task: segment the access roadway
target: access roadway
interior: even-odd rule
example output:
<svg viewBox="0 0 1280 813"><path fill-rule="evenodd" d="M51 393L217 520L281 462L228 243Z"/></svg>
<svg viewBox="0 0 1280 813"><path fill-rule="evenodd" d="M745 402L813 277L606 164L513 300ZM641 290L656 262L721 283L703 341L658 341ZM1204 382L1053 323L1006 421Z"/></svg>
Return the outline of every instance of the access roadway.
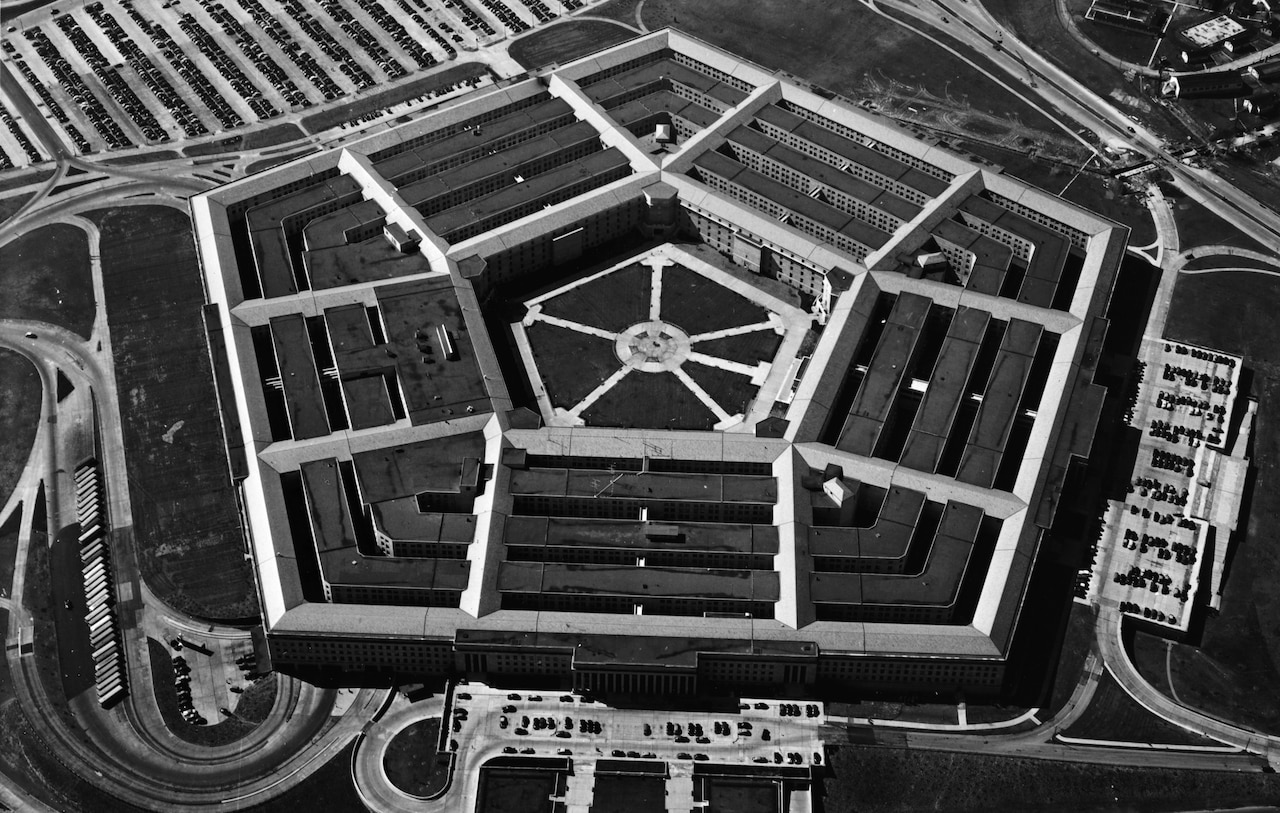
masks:
<svg viewBox="0 0 1280 813"><path fill-rule="evenodd" d="M456 686L451 705L436 698L412 704L397 696L380 719L369 726L356 751L352 765L356 788L367 807L380 813L451 812L475 810L481 766L496 757L562 758L587 767L599 759L642 759L668 762L674 775L679 768L695 765L756 765L758 760L769 765L808 768L822 758L825 715L820 704L794 701L802 710L800 716L782 716L778 701L748 700L744 708L720 711L652 710L613 707L575 695L514 693L475 683ZM392 784L385 771L384 756L391 741L411 724L443 713L447 731L443 741L457 744L448 788L435 799L427 800L409 795ZM583 720L599 723L600 733L584 733L579 729ZM670 799L668 810L692 809L692 798L683 809L681 799ZM691 723L702 725L704 743L688 731ZM666 734L667 722L681 726L681 734ZM553 720L555 725L538 729L534 719ZM729 734L716 732L716 722L729 724ZM787 762L786 754L800 753L800 763ZM808 716L804 710L809 705L818 706L817 716ZM564 725L566 716L574 723L571 729Z"/></svg>
<svg viewBox="0 0 1280 813"><path fill-rule="evenodd" d="M1208 170L1185 165L1169 153L1160 137L1119 111L1115 107L1024 43L995 19L975 0L930 0L930 4L917 6L903 0L868 0L921 20L959 40L1012 77L1028 84L1038 94L1076 122L1094 132L1106 143L1147 155L1169 171L1175 181L1188 195L1264 244L1280 247L1280 216Z"/></svg>
<svg viewBox="0 0 1280 813"><path fill-rule="evenodd" d="M125 637L133 692L111 712L100 709L90 691L71 700L74 723L62 715L35 671L35 660L14 649L6 651L18 701L43 727L44 735L62 763L112 795L148 809L165 810L212 804L229 810L259 802L263 793L287 789L321 764L315 760L353 738L372 712L375 692L361 692L350 712L325 729L334 705L335 693L285 679L269 718L244 740L229 746L207 750L182 741L167 730L156 709L145 642ZM115 531L130 529L127 481L118 407L106 364L84 339L63 328L42 322L7 320L0 322L0 346L16 349L40 369L43 386L41 427L26 477L28 491L41 479L45 484L49 517L57 517L62 510L60 499L76 461L62 461L57 456L58 405L54 399L56 370L61 370L76 388L91 388L97 396L95 410L100 430L100 461L107 486L107 511ZM31 620L26 609L14 601L10 623L16 639L30 638ZM119 569L128 572L132 546L114 545ZM229 797L244 797L243 805L227 805ZM162 606L153 596L146 597L151 608Z"/></svg>

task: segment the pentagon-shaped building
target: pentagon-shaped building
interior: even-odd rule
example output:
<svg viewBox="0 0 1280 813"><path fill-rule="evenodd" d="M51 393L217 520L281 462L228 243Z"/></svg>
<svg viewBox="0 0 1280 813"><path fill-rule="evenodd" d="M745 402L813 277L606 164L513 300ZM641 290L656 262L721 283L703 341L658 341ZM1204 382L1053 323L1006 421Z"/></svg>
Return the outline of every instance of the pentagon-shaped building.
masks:
<svg viewBox="0 0 1280 813"><path fill-rule="evenodd" d="M1093 380L1106 307L1129 230L945 149L922 133L813 91L668 29L194 197L191 205L210 299L206 311L232 474L239 484L275 668L315 667L549 682L600 692L798 691L840 687L1000 694L1045 531L1052 523L1069 465L1088 454L1104 391Z"/></svg>

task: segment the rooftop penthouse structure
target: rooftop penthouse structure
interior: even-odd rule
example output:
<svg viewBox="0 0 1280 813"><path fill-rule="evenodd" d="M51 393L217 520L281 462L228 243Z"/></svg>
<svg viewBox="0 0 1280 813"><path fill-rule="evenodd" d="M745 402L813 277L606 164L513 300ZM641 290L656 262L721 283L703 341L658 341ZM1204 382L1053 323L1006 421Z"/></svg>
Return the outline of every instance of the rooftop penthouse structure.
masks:
<svg viewBox="0 0 1280 813"><path fill-rule="evenodd" d="M601 692L690 692L789 686L1000 693L1036 561L1071 464L1088 455L1103 393L1092 379L1114 276L1128 229L951 152L916 131L810 90L682 34L665 29L363 138L195 196L191 205L210 299L206 314L232 473L240 488L276 668L324 667L551 682Z"/></svg>

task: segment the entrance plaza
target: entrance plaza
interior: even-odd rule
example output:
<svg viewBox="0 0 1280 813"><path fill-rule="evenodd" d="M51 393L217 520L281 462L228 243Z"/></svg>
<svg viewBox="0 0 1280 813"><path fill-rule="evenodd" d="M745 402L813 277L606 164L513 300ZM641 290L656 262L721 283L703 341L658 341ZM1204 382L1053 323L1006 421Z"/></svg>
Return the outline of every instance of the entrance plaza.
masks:
<svg viewBox="0 0 1280 813"><path fill-rule="evenodd" d="M1092 378L1127 229L963 157L921 132L811 90L682 34L665 29L192 198L192 212L210 300L206 310L230 469L242 494L273 665L281 670L308 668L549 685L601 695L808 694L829 690L964 692L971 698L1000 696L1033 571L1073 461L1088 455L1104 391ZM757 742L722 736L706 744L707 760L768 757ZM518 748L582 749L589 740L530 731ZM673 743L635 740L621 751L665 753ZM658 153L645 146L658 131L677 136Z"/></svg>
<svg viewBox="0 0 1280 813"><path fill-rule="evenodd" d="M603 775L650 776L663 782L668 811L698 810L694 795L696 777L728 768L750 766L758 776L784 776L801 785L825 762L823 738L826 715L822 704L745 697L735 707L715 712L618 708L578 695L498 688L472 683L455 685L447 707L439 697L413 702L398 696L383 717L372 725L353 757L357 787L362 796L384 810L475 811L483 766L496 764L544 766L560 760L568 774L566 782L558 783L552 797L565 805L566 813L589 813L598 800L596 793ZM441 796L428 802L417 800L395 787L387 777L383 764L388 746L397 735L420 720L443 715L441 747L454 758L449 786Z"/></svg>

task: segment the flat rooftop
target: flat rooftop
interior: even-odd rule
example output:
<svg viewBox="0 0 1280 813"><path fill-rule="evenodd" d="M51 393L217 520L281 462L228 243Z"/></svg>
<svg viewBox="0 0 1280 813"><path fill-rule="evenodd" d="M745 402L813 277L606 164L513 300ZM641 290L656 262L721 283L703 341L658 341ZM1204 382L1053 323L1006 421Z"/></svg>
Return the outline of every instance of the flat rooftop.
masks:
<svg viewBox="0 0 1280 813"><path fill-rule="evenodd" d="M450 642L457 652L496 654L555 649L594 671L637 665L701 671L750 658L818 661L804 676L860 674L868 662L933 660L968 670L955 686L995 682L1018 628L1030 570L1072 458L1090 446L1067 405L1093 401L1094 341L1128 231L950 152L902 127L667 29L455 103L194 197L191 203L223 383L229 447L249 449L240 484L270 640L289 646L313 636L360 640L378 658L377 643ZM671 123L679 135L659 153L650 151L654 125ZM1186 417L1175 431L1218 437ZM942 253L950 273L918 254Z"/></svg>

